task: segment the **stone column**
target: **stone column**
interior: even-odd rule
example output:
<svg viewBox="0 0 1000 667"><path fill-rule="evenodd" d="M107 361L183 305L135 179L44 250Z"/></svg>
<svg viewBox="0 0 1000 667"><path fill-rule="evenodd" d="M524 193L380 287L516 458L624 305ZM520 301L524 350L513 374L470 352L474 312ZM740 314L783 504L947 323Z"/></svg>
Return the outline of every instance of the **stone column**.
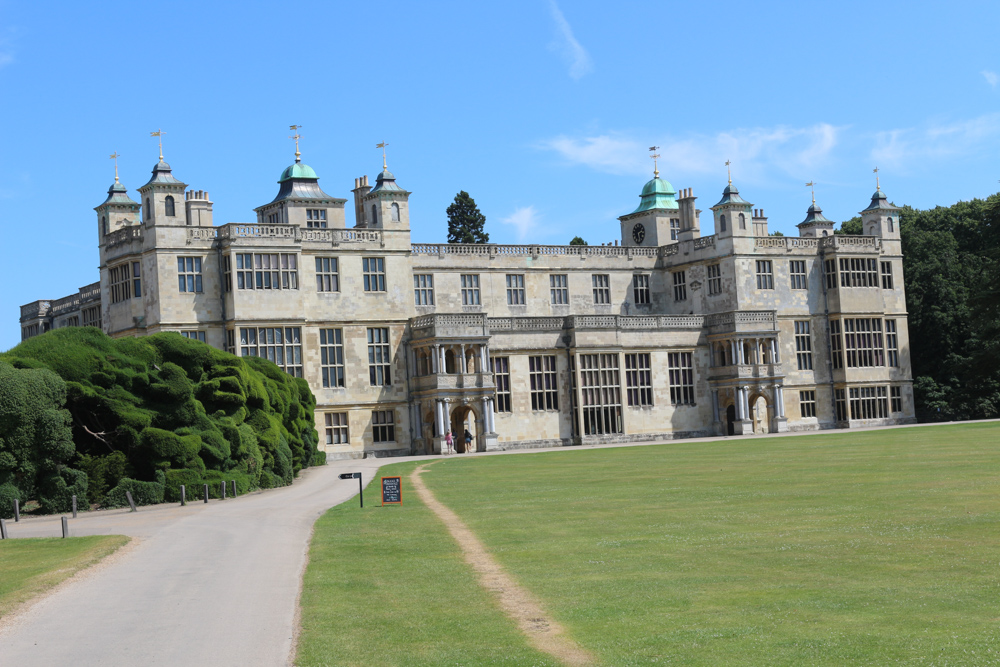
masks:
<svg viewBox="0 0 1000 667"><path fill-rule="evenodd" d="M717 390L713 390L712 393L713 405L712 403L713 411L713 417L716 422L720 421L720 415L719 396Z"/></svg>
<svg viewBox="0 0 1000 667"><path fill-rule="evenodd" d="M459 345L459 362L460 368L456 370L458 370L460 375L466 374L467 368L465 349L466 349L466 345L464 343Z"/></svg>
<svg viewBox="0 0 1000 667"><path fill-rule="evenodd" d="M778 347L776 338L771 338L770 341L771 348L772 362L774 364L780 363L780 359L778 357Z"/></svg>
<svg viewBox="0 0 1000 667"><path fill-rule="evenodd" d="M745 365L745 347L743 339L738 339L736 342L738 354L738 365Z"/></svg>
<svg viewBox="0 0 1000 667"><path fill-rule="evenodd" d="M776 416L784 419L785 415L783 397L783 385L775 384L774 387Z"/></svg>
<svg viewBox="0 0 1000 667"><path fill-rule="evenodd" d="M745 408L745 401L742 387L736 387L736 395L737 419L742 422L746 417Z"/></svg>
<svg viewBox="0 0 1000 667"><path fill-rule="evenodd" d="M441 346L438 344L433 344L433 354L431 357L431 371L433 374L437 374L441 372L439 369L440 349Z"/></svg>

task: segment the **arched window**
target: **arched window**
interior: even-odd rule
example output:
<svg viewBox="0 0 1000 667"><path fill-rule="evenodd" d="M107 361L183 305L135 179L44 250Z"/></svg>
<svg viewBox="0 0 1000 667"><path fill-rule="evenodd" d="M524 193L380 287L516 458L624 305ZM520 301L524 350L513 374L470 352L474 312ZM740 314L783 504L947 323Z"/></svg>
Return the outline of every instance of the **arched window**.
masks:
<svg viewBox="0 0 1000 667"><path fill-rule="evenodd" d="M378 224L377 208L374 203L371 208L371 219L370 223L374 225Z"/></svg>
<svg viewBox="0 0 1000 667"><path fill-rule="evenodd" d="M889 233L894 231L893 220L890 216L889 218L887 218L888 229Z"/></svg>
<svg viewBox="0 0 1000 667"><path fill-rule="evenodd" d="M398 222L400 221L400 206L396 203L392 203L391 208L391 221Z"/></svg>
<svg viewBox="0 0 1000 667"><path fill-rule="evenodd" d="M720 215L720 225L721 231L725 232L727 229L727 227L725 215Z"/></svg>
<svg viewBox="0 0 1000 667"><path fill-rule="evenodd" d="M827 230L823 230L821 235L825 237L828 236L828 232Z"/></svg>
<svg viewBox="0 0 1000 667"><path fill-rule="evenodd" d="M740 213L739 216L739 227L742 231L746 229L746 221L744 213Z"/></svg>
<svg viewBox="0 0 1000 667"><path fill-rule="evenodd" d="M147 197L145 201L144 214L144 219L147 220L150 218L150 199Z"/></svg>
<svg viewBox="0 0 1000 667"><path fill-rule="evenodd" d="M165 215L171 217L175 217L175 205L174 198L168 195L164 200L165 208Z"/></svg>
<svg viewBox="0 0 1000 667"><path fill-rule="evenodd" d="M108 233L108 225L107 220L105 216L102 216L101 221L101 225L102 233L105 235L109 234Z"/></svg>

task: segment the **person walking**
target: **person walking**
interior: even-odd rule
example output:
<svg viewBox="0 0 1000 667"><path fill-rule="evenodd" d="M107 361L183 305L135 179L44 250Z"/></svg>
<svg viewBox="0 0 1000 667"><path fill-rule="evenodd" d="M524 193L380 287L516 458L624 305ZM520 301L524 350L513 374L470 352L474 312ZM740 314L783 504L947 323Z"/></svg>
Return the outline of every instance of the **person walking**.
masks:
<svg viewBox="0 0 1000 667"><path fill-rule="evenodd" d="M449 429L446 435L445 439L447 447L447 453L450 454L452 453L453 443L453 438L452 431Z"/></svg>
<svg viewBox="0 0 1000 667"><path fill-rule="evenodd" d="M469 430L466 428L464 432L465 448L466 453L471 452L471 445L473 437Z"/></svg>

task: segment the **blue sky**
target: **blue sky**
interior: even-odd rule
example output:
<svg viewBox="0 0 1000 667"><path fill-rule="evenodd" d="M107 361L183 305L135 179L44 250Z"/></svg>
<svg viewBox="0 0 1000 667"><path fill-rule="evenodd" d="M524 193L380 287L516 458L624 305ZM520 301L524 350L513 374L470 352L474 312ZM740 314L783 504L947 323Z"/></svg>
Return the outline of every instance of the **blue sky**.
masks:
<svg viewBox="0 0 1000 667"><path fill-rule="evenodd" d="M164 153L178 178L213 197L216 223L254 220L253 208L272 200L279 174L294 158L288 125L301 124L303 160L317 171L328 194L348 198L355 177L380 171L379 141L388 141L389 166L410 196L413 241L444 242L446 235L445 209L459 189L470 192L486 216L492 242L563 244L578 233L593 245L619 238L617 217L634 209L643 183L652 176L647 147L661 146L660 172L675 188L692 187L706 218L726 183L726 159L743 196L768 214L772 228L791 235L811 201L804 182L815 179L817 199L830 219L848 219L868 204L877 164L883 189L895 203L925 208L988 195L1000 189L1000 2L849 2L829 3L510 1L501 3L413 2L188 3L0 2L0 191L8 280L0 302L0 350L19 341L18 306L36 299L61 297L98 278L96 207L114 179L109 153L120 152L121 178L134 197L158 158L150 130L164 129Z"/></svg>

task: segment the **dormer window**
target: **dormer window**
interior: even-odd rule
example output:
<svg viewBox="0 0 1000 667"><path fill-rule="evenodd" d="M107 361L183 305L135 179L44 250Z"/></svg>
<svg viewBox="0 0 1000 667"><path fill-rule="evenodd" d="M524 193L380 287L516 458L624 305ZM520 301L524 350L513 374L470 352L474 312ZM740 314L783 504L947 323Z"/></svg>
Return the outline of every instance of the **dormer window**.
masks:
<svg viewBox="0 0 1000 667"><path fill-rule="evenodd" d="M165 208L165 215L169 217L175 217L175 202L173 197L168 195L164 200Z"/></svg>

